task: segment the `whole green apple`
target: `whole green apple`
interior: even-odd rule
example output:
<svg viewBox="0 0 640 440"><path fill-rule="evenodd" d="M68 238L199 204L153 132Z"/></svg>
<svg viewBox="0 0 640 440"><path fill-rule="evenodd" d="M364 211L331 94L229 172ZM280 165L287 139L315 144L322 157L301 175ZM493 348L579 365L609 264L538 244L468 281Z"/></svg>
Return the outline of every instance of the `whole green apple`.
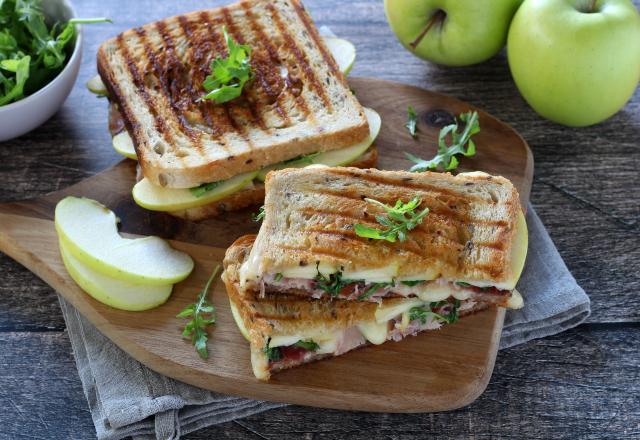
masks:
<svg viewBox="0 0 640 440"><path fill-rule="evenodd" d="M404 46L418 57L440 64L452 66L461 66L479 63L493 56L504 46L510 22L522 0L384 0L385 12L391 28Z"/></svg>
<svg viewBox="0 0 640 440"><path fill-rule="evenodd" d="M525 100L541 115L553 121L570 126L587 126L605 120L622 108L634 91L640 79L640 14L629 0L525 0L514 17L509 33L507 46L510 69L517 86Z"/></svg>

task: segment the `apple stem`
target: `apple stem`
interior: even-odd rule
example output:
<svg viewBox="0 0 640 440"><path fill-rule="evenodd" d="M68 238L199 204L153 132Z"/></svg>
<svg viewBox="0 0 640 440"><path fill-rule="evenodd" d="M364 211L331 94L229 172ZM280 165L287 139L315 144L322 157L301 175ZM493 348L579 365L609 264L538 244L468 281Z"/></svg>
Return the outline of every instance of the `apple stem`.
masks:
<svg viewBox="0 0 640 440"><path fill-rule="evenodd" d="M446 17L446 13L442 10L438 9L430 18L425 27L414 41L409 44L410 47L415 50L417 46L427 34L433 25L439 22L443 22Z"/></svg>

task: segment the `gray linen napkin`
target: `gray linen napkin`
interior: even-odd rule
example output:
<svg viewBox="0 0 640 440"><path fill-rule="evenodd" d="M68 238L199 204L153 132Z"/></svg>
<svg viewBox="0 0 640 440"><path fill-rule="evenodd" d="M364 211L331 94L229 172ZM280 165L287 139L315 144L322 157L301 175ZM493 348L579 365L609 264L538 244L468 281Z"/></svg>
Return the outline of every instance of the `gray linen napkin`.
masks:
<svg viewBox="0 0 640 440"><path fill-rule="evenodd" d="M117 439L132 436L136 439L177 439L182 435L200 428L236 419L284 405L223 395L200 389L155 373L130 357L104 336L75 309L60 297L61 306L72 345L80 377L99 439ZM500 347L505 348L564 331L583 322L590 315L590 300L569 272L535 212L529 207L527 218L529 233L529 245L527 261L518 289L525 299L525 308L507 312Z"/></svg>

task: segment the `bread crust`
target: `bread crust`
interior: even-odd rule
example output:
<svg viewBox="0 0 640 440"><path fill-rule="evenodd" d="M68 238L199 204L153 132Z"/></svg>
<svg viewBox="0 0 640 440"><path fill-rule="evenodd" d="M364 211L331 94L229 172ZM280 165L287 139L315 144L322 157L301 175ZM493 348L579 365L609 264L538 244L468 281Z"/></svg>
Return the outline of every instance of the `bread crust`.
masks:
<svg viewBox="0 0 640 440"><path fill-rule="evenodd" d="M446 173L413 173L401 171L382 171L371 169L339 168L307 169L289 169L270 173L266 181L265 217L253 251L260 266L251 272L257 275L284 272L294 266L314 266L318 263L334 271L353 272L391 267L397 278L424 275L416 279L478 280L495 284L508 280L511 275L511 253L520 206L517 190L507 179L482 173L456 176ZM416 196L422 200L420 208L429 207L430 211L421 224L409 233L405 241L390 242L359 237L354 230L355 223L381 229L375 217L385 211L363 199L370 198L392 205L398 200L406 202Z"/></svg>
<svg viewBox="0 0 640 440"><path fill-rule="evenodd" d="M202 183L226 179L241 173L283 161L299 155L347 147L365 139L370 131L362 107L350 91L344 77L319 36L310 18L298 0L254 0L237 3L226 7L194 12L169 18L127 31L101 44L97 57L98 71L112 99L118 104L133 142L145 176L154 184L175 188L190 188ZM254 49L256 79L249 86L242 99L218 107L210 102L194 103L201 94L201 79L206 73L203 69L212 57L219 55L219 35L225 23L236 39L241 38ZM191 91L174 96L171 86L183 76L193 82L181 86ZM166 78L175 71L183 72L179 78ZM280 78L280 71L287 71L286 79ZM197 58L197 53L206 53L205 59Z"/></svg>

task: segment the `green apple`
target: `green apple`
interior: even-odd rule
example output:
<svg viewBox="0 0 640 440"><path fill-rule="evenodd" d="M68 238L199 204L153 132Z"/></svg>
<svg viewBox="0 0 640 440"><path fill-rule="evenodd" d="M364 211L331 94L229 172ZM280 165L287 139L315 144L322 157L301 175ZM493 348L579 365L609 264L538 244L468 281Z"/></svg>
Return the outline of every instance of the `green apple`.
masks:
<svg viewBox="0 0 640 440"><path fill-rule="evenodd" d="M186 278L193 271L194 264L189 255L174 249L163 239L153 236L135 239L127 239L120 236L117 229L117 219L114 213L100 203L86 198L66 197L57 204L55 211L55 226L60 240L68 252L84 265L95 271L107 276L132 283L159 286L164 286L176 283Z"/></svg>
<svg viewBox="0 0 640 440"><path fill-rule="evenodd" d="M633 94L640 78L640 15L630 0L526 0L515 15L508 36L508 56L511 72L517 86L525 100L543 117L568 126L587 126L603 121L617 112Z"/></svg>
<svg viewBox="0 0 640 440"><path fill-rule="evenodd" d="M454 0L385 0L384 5L388 22L401 43L416 56L440 64L452 66L461 66L475 64L486 60L493 56L504 47L510 22L522 0L476 0L472 1Z"/></svg>
<svg viewBox="0 0 640 440"><path fill-rule="evenodd" d="M243 337L248 341L250 341L249 333L243 322L239 311L233 302L230 299L230 307L232 314L232 316L235 322Z"/></svg>
<svg viewBox="0 0 640 440"><path fill-rule="evenodd" d="M153 286L131 283L107 276L88 267L75 258L62 242L60 242L60 251L63 262L70 276L80 287L97 301L118 309L130 311L141 311L157 307L167 301L172 291L172 285Z"/></svg>
<svg viewBox="0 0 640 440"><path fill-rule="evenodd" d="M338 65L339 68L344 75L348 75L356 59L356 49L354 45L347 40L335 37L324 37L324 42Z"/></svg>
<svg viewBox="0 0 640 440"><path fill-rule="evenodd" d="M208 204L226 197L242 189L251 183L253 179L257 176L258 170L237 175L229 179L223 181L212 189L205 192L201 195L197 196L189 189L164 188L153 184L146 178L143 179L136 184L133 189L132 194L135 201L138 205L146 209L156 211L174 211L192 208Z"/></svg>
<svg viewBox="0 0 640 440"><path fill-rule="evenodd" d="M133 142L129 134L125 129L123 131L114 136L112 140L112 144L115 151L124 156L133 160L137 160L137 156Z"/></svg>
<svg viewBox="0 0 640 440"><path fill-rule="evenodd" d="M108 96L108 92L100 76L96 75L87 81L86 86L92 93L103 96Z"/></svg>
<svg viewBox="0 0 640 440"><path fill-rule="evenodd" d="M373 110L365 107L364 110L368 121L370 132L369 136L363 141L349 147L325 152L316 155L312 155L295 160L291 160L266 167L260 170L257 176L258 180L265 182L267 173L274 170L289 168L300 168L315 164L319 164L329 166L343 166L353 162L371 147L381 128L381 118L379 114Z"/></svg>

